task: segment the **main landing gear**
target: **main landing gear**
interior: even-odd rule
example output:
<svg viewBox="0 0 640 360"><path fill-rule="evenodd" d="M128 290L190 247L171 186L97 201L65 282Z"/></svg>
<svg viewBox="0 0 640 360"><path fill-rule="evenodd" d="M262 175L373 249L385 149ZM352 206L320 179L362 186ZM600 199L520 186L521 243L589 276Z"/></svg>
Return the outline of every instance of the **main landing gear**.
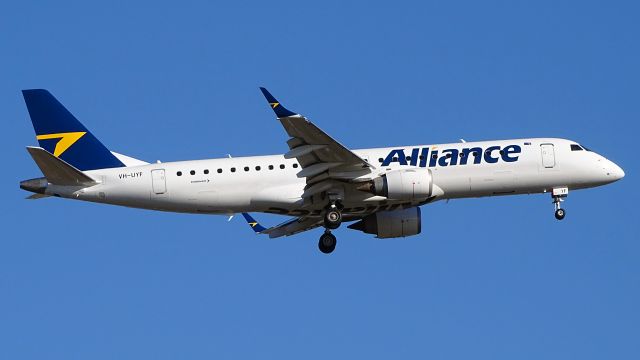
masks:
<svg viewBox="0 0 640 360"><path fill-rule="evenodd" d="M342 219L342 212L341 214L342 207L339 202L332 202L326 209L324 216L324 224L325 230L324 234L320 237L318 245L319 248L322 253L328 254L334 251L337 243L336 237L332 233L331 235L331 230L336 229L341 225Z"/></svg>
<svg viewBox="0 0 640 360"><path fill-rule="evenodd" d="M566 212L565 210L561 208L561 204L568 195L568 188L557 188L552 190L552 197L555 209L555 217L557 220L561 220L565 218Z"/></svg>
<svg viewBox="0 0 640 360"><path fill-rule="evenodd" d="M320 237L318 245L319 249L322 253L328 254L334 251L337 243L337 241L336 237L332 234L331 234L330 230L325 230L325 233Z"/></svg>
<svg viewBox="0 0 640 360"><path fill-rule="evenodd" d="M325 228L330 229L337 229L341 225L342 219L341 209L335 204L330 204L327 208L324 215L324 224Z"/></svg>

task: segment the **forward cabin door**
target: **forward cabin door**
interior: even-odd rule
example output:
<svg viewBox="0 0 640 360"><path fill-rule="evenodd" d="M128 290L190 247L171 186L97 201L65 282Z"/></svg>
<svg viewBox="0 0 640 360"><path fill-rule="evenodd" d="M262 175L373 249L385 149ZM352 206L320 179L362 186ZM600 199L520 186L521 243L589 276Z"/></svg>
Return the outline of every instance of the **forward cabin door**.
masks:
<svg viewBox="0 0 640 360"><path fill-rule="evenodd" d="M542 162L544 168L554 168L556 163L554 151L554 145L552 144L541 144L541 148Z"/></svg>
<svg viewBox="0 0 640 360"><path fill-rule="evenodd" d="M153 192L156 194L164 194L166 191L166 185L165 170L163 169L156 169L151 171L152 179L152 184Z"/></svg>

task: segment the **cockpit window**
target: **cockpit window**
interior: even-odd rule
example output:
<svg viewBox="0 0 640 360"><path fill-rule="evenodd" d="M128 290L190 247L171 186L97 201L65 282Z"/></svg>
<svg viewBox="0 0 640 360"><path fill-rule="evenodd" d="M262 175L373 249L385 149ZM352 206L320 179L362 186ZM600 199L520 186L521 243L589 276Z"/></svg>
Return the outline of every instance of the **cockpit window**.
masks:
<svg viewBox="0 0 640 360"><path fill-rule="evenodd" d="M571 147L571 151L581 151L584 149L579 145L575 144L571 144L570 147Z"/></svg>

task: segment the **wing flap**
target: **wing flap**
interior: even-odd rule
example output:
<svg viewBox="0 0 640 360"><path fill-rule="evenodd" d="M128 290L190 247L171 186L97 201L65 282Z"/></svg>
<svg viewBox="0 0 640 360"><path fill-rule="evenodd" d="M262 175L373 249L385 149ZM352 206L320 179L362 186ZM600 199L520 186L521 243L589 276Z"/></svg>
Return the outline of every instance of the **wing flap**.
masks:
<svg viewBox="0 0 640 360"><path fill-rule="evenodd" d="M312 165L305 167L299 172L297 173L297 177L300 178L306 177L310 178L325 172L330 169L341 165L341 163L335 163L319 162Z"/></svg>
<svg viewBox="0 0 640 360"><path fill-rule="evenodd" d="M327 147L327 145L320 144L318 145L303 145L296 147L293 148L288 152L284 155L285 159L289 159L296 158L306 155L313 152L314 151Z"/></svg>

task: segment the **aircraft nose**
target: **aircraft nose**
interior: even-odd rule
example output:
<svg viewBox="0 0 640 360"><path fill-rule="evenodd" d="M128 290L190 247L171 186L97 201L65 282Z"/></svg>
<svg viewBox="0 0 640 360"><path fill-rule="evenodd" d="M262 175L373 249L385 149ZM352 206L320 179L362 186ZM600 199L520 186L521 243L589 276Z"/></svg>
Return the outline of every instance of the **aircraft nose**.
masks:
<svg viewBox="0 0 640 360"><path fill-rule="evenodd" d="M611 179L612 181L616 181L622 179L625 175L623 169L613 162L609 160L607 160L607 164L605 168L607 177Z"/></svg>
<svg viewBox="0 0 640 360"><path fill-rule="evenodd" d="M625 173L623 169L615 163L611 162L611 173L616 180L618 180L622 179L625 175Z"/></svg>

